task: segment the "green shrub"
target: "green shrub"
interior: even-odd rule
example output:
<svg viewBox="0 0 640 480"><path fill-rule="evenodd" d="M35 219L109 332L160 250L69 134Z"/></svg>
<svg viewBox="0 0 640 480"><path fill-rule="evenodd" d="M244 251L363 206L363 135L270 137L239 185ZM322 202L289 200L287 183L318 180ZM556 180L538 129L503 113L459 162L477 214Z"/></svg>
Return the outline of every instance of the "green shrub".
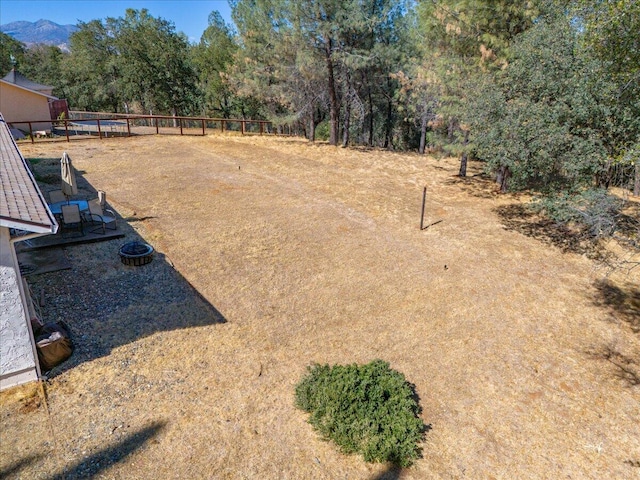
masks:
<svg viewBox="0 0 640 480"><path fill-rule="evenodd" d="M426 427L418 416L420 409L413 389L402 374L390 368L388 363L381 360L376 360L368 364L360 366L356 364L345 366L314 365L308 368L307 376L296 386L296 406L311 414L309 421L324 438L333 440L344 453L361 453L368 462L392 462L403 467L408 466L420 455L417 443L421 440Z"/></svg>
<svg viewBox="0 0 640 480"><path fill-rule="evenodd" d="M612 195L605 189L589 189L581 192L572 194L561 192L554 195L541 198L535 206L539 210L544 212L548 217L557 222L562 223L574 222L585 227L590 237L596 239L609 237L615 232L617 219L623 206L623 201Z"/></svg>

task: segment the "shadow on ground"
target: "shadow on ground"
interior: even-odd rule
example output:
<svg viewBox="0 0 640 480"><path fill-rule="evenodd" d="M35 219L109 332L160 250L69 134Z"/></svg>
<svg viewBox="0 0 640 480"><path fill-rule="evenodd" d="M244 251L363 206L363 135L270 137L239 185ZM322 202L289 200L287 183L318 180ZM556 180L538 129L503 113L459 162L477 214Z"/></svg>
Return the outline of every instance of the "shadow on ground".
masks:
<svg viewBox="0 0 640 480"><path fill-rule="evenodd" d="M23 470L32 464L38 462L42 460L45 454L39 454L37 455L30 455L24 458L15 461L6 467L7 468L0 469L0 478L5 479L15 475L16 476Z"/></svg>
<svg viewBox="0 0 640 480"><path fill-rule="evenodd" d="M46 374L50 378L78 365L110 354L112 350L159 332L208 326L227 322L222 314L201 295L173 266L162 253L155 251L152 262L141 266L128 266L121 262L119 251L122 244L134 241L148 243L131 225L143 223L149 218L124 218L116 211L118 229L125 237L91 243L83 243L49 248L61 249L68 258L71 267L45 273L26 275L35 303L42 303L39 308L41 319L45 322L64 321L70 331L75 350L70 358ZM97 191L77 172L79 198L97 198ZM48 162L40 161L34 166L38 177L38 165L55 163L51 158ZM50 184L41 189L52 189ZM59 169L59 159L54 161Z"/></svg>
<svg viewBox="0 0 640 480"><path fill-rule="evenodd" d="M447 185L455 186L466 193L473 196L486 199L494 198L498 194L496 184L489 175L479 173L474 175L462 177L455 175L451 176L446 182Z"/></svg>
<svg viewBox="0 0 640 480"><path fill-rule="evenodd" d="M525 204L513 204L496 208L495 211L501 219L505 229L514 231L556 247L564 252L568 252L587 255L589 258L603 260L604 253L597 243L593 242L585 229L572 229L565 225L557 223L547 218L542 217Z"/></svg>
<svg viewBox="0 0 640 480"><path fill-rule="evenodd" d="M597 293L594 301L595 305L607 308L615 319L619 320L627 324L635 334L640 334L640 287L632 285L625 285L621 287L606 279L593 283Z"/></svg>
<svg viewBox="0 0 640 480"><path fill-rule="evenodd" d="M594 299L594 304L607 310L615 321L628 325L635 334L640 334L640 287L628 284L620 286L607 279L595 281L594 286L596 293ZM624 353L614 346L607 345L588 351L587 354L593 358L608 362L613 368L614 376L628 386L633 387L640 386L640 364L635 355Z"/></svg>
<svg viewBox="0 0 640 480"><path fill-rule="evenodd" d="M67 468L62 472L53 475L48 479L53 480L66 479L64 480L95 478L95 476L106 470L112 466L124 460L135 451L143 446L159 433L164 427L167 422L157 422L139 431L129 435L115 445L101 450L87 457L80 462Z"/></svg>
<svg viewBox="0 0 640 480"><path fill-rule="evenodd" d="M395 465L391 465L385 470L379 474L371 478L371 480L399 480L401 477L402 471L401 467Z"/></svg>
<svg viewBox="0 0 640 480"><path fill-rule="evenodd" d="M589 350L585 353L594 359L608 362L613 367L614 377L629 387L636 387L640 386L640 363L630 355L624 354L614 347L610 346L602 346L602 347Z"/></svg>

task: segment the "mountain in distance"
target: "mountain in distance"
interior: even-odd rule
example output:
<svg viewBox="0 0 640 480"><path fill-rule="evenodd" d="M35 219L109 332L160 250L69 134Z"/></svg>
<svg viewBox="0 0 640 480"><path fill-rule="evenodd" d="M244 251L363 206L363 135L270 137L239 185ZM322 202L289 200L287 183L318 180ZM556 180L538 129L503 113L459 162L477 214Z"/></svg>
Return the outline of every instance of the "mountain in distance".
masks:
<svg viewBox="0 0 640 480"><path fill-rule="evenodd" d="M69 38L71 34L78 30L78 27L74 25L60 25L48 20L41 19L35 22L21 21L0 25L0 31L29 46L36 44L45 44L58 46L61 50L68 51Z"/></svg>

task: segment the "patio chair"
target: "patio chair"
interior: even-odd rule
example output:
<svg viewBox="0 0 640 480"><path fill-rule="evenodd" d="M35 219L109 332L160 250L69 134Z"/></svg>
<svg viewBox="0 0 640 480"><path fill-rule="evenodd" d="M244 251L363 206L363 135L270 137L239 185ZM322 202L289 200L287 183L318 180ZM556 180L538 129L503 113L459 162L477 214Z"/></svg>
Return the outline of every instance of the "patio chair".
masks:
<svg viewBox="0 0 640 480"><path fill-rule="evenodd" d="M71 230L71 231L76 230L80 233L80 236L85 236L82 218L79 208L77 204L68 204L66 205L62 205L61 210L61 225L62 235L64 236L65 232Z"/></svg>
<svg viewBox="0 0 640 480"><path fill-rule="evenodd" d="M50 205L51 204L53 204L63 202L67 202L67 199L62 190L54 190L49 192Z"/></svg>
<svg viewBox="0 0 640 480"><path fill-rule="evenodd" d="M117 230L117 219L114 212L111 210L103 210L98 199L88 201L89 211L85 213L85 218L87 222L92 223L95 227L89 230L92 233L99 233L106 234L106 228Z"/></svg>

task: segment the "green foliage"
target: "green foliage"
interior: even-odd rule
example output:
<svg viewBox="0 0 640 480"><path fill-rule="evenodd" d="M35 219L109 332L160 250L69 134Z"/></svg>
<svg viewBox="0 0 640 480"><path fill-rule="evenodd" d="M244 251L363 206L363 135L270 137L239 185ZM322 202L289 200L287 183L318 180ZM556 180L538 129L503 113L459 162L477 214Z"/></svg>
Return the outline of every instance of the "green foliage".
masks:
<svg viewBox="0 0 640 480"><path fill-rule="evenodd" d="M25 52L25 47L22 43L10 36L0 31L0 78L5 76L14 66L14 62L20 64Z"/></svg>
<svg viewBox="0 0 640 480"><path fill-rule="evenodd" d="M193 113L197 97L196 83L197 79L195 71L189 61L188 49L189 45L185 37L175 32L175 26L169 21L151 16L146 9L139 10L127 9L124 17L116 19L108 18L106 23L114 32L114 44L118 52L117 63L121 87L128 99L139 102L145 110L182 115Z"/></svg>
<svg viewBox="0 0 640 480"><path fill-rule="evenodd" d="M404 15L407 5L401 0L303 0L237 0L232 3L233 17L238 29L240 46L233 71L233 77L240 95L257 97L267 106L270 118L295 118L300 124L309 125L308 132L326 117L329 122L329 141L334 144L338 142L339 120L350 125L346 132L358 129L357 140L371 144L390 145L394 124L398 118L395 94L398 84L390 75L398 70L403 48L406 48ZM349 142L347 134L343 141Z"/></svg>
<svg viewBox="0 0 640 480"><path fill-rule="evenodd" d="M536 205L537 209L544 212L551 219L561 224L575 223L585 227L590 237L595 239L609 237L616 231L616 220L619 215L624 203L621 199L609 194L606 189L597 188L595 189L588 189L578 193L560 192L540 199Z"/></svg>
<svg viewBox="0 0 640 480"><path fill-rule="evenodd" d="M605 77L600 76L597 62L584 56L578 47L577 35L568 18L562 17L551 21L543 20L519 37L512 47L514 58L507 68L499 74L486 77L469 105L467 116L472 127L473 137L472 142L479 156L487 162L489 170L494 172L507 166L512 176L509 188L515 190L529 188L544 192L563 190L577 190L592 183L607 160L608 113L602 94L611 88Z"/></svg>
<svg viewBox="0 0 640 480"><path fill-rule="evenodd" d="M326 141L329 139L329 129L330 127L328 121L324 121L319 124L318 125L315 130L315 135L317 140Z"/></svg>
<svg viewBox="0 0 640 480"><path fill-rule="evenodd" d="M217 10L209 15L209 24L202 36L199 43L191 48L191 54L194 66L198 75L199 84L204 96L204 109L207 116L228 118L242 116L236 111L237 98L233 95L228 77L229 71L234 59L234 55L239 47L234 41L232 27L226 24Z"/></svg>
<svg viewBox="0 0 640 480"><path fill-rule="evenodd" d="M376 360L368 364L342 366L316 365L309 367L307 376L296 386L296 406L311 414L309 421L325 439L332 439L344 453L361 453L367 462L379 462L390 461L402 466L409 466L419 455L418 443L423 437L425 425L418 416L420 409L412 389L402 374L390 368L387 362Z"/></svg>
<svg viewBox="0 0 640 480"><path fill-rule="evenodd" d="M53 95L64 98L65 94L63 83L60 81L62 70L62 65L64 54L57 46L39 44L29 47L25 52L18 68L20 72L30 79L45 85L54 86Z"/></svg>
<svg viewBox="0 0 640 480"><path fill-rule="evenodd" d="M68 101L71 108L90 111L106 111L119 112L123 105L127 100L122 91L118 66L118 55L115 46L115 32L100 20L94 20L87 23L82 22L78 24L79 29L70 38L71 53L65 57L62 63L62 72Z"/></svg>

